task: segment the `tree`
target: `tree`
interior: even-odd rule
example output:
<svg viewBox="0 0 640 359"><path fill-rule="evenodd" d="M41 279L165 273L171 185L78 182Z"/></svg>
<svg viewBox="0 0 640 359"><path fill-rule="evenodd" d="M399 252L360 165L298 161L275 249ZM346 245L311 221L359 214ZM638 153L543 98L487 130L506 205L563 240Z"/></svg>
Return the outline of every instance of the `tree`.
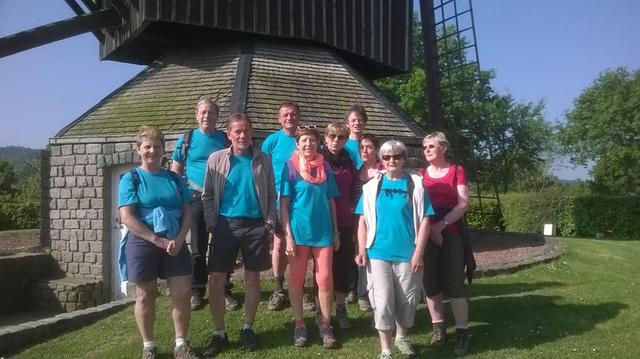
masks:
<svg viewBox="0 0 640 359"><path fill-rule="evenodd" d="M592 172L595 185L594 189L601 192L623 194L640 194L640 69L632 72L622 67L601 73L592 85L583 91L574 102L574 108L566 114L566 123L557 127L557 135L572 163L579 165L583 165L590 161L595 162Z"/></svg>
<svg viewBox="0 0 640 359"><path fill-rule="evenodd" d="M16 177L11 164L5 161L0 160L0 195L11 195L15 192L15 188L13 187L16 182Z"/></svg>
<svg viewBox="0 0 640 359"><path fill-rule="evenodd" d="M502 95L495 92L489 82L496 76L494 71L476 71L475 66L463 66L467 61L463 52L455 52L441 58L441 67L445 64L457 68L444 83L452 82L452 86L443 86L444 111L446 132L455 153L456 160L466 166L470 180L484 184L485 190L509 191L517 181L534 177L544 179L549 167L549 152L550 142L553 138L550 126L543 119L544 103L518 103L509 95ZM414 55L411 70L406 74L379 80L375 83L428 132L432 130L430 125L425 93L425 77L423 69L423 48L420 24L414 15L413 50ZM447 38L438 44L440 53L447 53L446 49L466 48L465 39L458 45L456 36L444 36L440 34L439 38ZM452 29L444 29L450 33Z"/></svg>

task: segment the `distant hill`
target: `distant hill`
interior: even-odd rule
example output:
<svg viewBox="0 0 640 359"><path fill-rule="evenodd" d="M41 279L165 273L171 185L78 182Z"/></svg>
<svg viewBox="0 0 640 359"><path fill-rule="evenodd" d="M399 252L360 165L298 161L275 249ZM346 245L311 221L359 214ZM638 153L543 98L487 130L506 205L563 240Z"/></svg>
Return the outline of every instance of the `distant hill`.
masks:
<svg viewBox="0 0 640 359"><path fill-rule="evenodd" d="M38 149L29 148L18 146L0 146L0 160L9 162L12 166L19 182L23 182L35 172L39 166L40 154L40 150Z"/></svg>

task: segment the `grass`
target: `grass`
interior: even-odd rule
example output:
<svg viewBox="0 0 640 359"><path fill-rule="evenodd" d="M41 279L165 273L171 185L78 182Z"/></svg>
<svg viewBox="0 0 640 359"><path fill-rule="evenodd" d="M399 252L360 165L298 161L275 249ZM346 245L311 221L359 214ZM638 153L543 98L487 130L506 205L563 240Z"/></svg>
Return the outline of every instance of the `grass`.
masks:
<svg viewBox="0 0 640 359"><path fill-rule="evenodd" d="M566 252L560 259L509 275L477 279L471 287L471 329L472 333L470 358L572 358L595 357L626 358L640 357L640 347L635 343L640 329L640 266L636 260L640 255L640 241L625 241L578 239L557 239ZM222 353L221 358L376 358L379 352L377 336L368 326L370 315L359 312L355 305L348 307L356 328L348 333L336 332L341 348L330 351L324 350L316 339L317 330L311 329L312 345L299 349L292 346L292 316L290 310L269 313L264 302L260 306L256 326L263 349L246 355L238 347L238 329L243 321L240 311L227 314L227 328L232 344L231 349ZM132 307L84 328L62 335L47 342L31 347L19 354L18 358L130 358L139 356L141 344L132 314ZM426 345L432 333L422 304L418 309L416 326L411 330L411 339L419 353L419 357L436 358L451 358L452 342L443 349L435 349ZM170 358L169 350L172 346L172 329L168 314L168 301L164 298L159 301L156 334L165 358ZM194 313L190 331L190 339L197 349L202 349L212 326L207 310ZM314 328L312 316L307 314L307 326ZM270 288L264 288L263 299L267 299Z"/></svg>

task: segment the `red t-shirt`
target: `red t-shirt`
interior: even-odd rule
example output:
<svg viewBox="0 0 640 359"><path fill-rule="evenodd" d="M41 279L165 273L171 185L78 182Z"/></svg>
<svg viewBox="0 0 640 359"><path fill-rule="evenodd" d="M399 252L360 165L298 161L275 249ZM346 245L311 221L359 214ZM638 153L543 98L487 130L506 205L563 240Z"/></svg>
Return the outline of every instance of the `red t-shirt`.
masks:
<svg viewBox="0 0 640 359"><path fill-rule="evenodd" d="M430 177L426 168L420 171L423 176L423 184L429 195L430 200L434 209L441 208L447 208L452 209L457 205L458 199L457 185L468 185L467 179L462 166L451 164L446 175L440 178L434 178ZM452 225L450 224L447 229L447 232L452 233L457 232L457 225ZM434 217L429 217L433 224Z"/></svg>

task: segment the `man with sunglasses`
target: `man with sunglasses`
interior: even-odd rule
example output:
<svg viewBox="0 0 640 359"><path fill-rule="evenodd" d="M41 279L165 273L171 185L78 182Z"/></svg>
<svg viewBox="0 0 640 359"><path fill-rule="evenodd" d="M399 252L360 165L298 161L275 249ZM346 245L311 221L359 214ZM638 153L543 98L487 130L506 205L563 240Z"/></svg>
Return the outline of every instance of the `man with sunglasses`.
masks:
<svg viewBox="0 0 640 359"><path fill-rule="evenodd" d="M275 188L278 195L276 203L276 214L279 214L279 196L281 177L286 161L290 159L296 148L295 134L298 128L299 120L299 107L293 102L286 101L281 104L278 111L278 121L282 128L269 136L264 140L261 150L270 156L272 161L275 180ZM268 310L278 310L283 309L286 301L286 295L284 289L284 274L286 269L287 261L285 253L285 243L283 230L279 221L277 219L273 241L272 258L272 265L275 282L275 289L269 300L268 305Z"/></svg>

